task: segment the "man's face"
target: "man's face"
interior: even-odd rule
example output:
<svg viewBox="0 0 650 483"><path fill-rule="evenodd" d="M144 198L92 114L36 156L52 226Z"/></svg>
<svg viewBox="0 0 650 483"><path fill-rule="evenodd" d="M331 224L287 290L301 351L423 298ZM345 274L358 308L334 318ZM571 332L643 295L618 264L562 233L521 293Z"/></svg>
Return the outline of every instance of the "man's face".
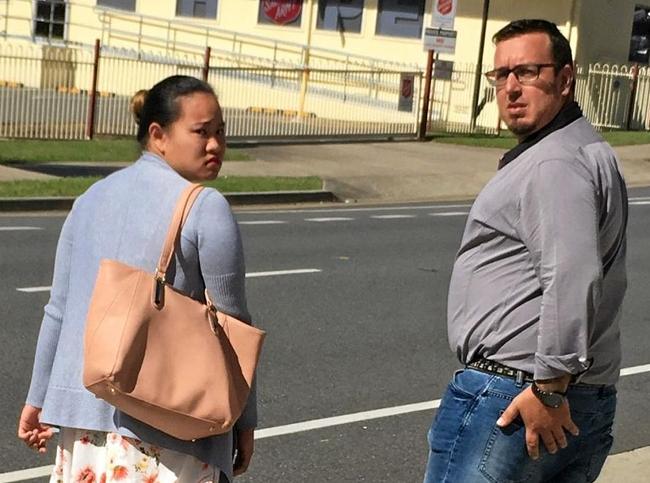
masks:
<svg viewBox="0 0 650 483"><path fill-rule="evenodd" d="M496 86L496 95L500 116L510 130L521 141L546 125L557 115L571 94L571 85L573 78L572 68L566 65L556 72L555 67L540 67L538 78L522 84L513 73L509 74L504 83ZM495 69L511 69L518 65L531 64L554 64L550 40L546 33L528 33L499 42L496 46L494 65Z"/></svg>

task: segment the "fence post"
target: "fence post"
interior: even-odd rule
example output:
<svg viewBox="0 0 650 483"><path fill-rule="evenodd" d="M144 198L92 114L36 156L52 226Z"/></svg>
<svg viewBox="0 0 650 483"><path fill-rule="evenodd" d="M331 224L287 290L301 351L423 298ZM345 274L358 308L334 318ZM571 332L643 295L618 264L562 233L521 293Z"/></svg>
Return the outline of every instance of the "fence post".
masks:
<svg viewBox="0 0 650 483"><path fill-rule="evenodd" d="M630 130L631 125L633 117L637 91L638 87L638 76L639 68L638 63L634 63L632 70L632 82L630 98L628 108L626 123L626 130Z"/></svg>
<svg viewBox="0 0 650 483"><path fill-rule="evenodd" d="M418 139L421 141L425 140L427 128L428 112L429 108L430 94L432 80L432 76L434 57L434 50L428 50L427 64L425 76L424 95L421 116L421 120L419 128Z"/></svg>
<svg viewBox="0 0 650 483"><path fill-rule="evenodd" d="M208 82L208 77L210 66L211 48L210 46L206 46L204 57L204 63L202 71L202 78L204 82Z"/></svg>
<svg viewBox="0 0 650 483"><path fill-rule="evenodd" d="M96 101L97 86L98 80L98 71L100 55L100 40L96 38L95 42L92 81L91 89L89 99L87 126L87 135L88 139L93 139L95 127Z"/></svg>

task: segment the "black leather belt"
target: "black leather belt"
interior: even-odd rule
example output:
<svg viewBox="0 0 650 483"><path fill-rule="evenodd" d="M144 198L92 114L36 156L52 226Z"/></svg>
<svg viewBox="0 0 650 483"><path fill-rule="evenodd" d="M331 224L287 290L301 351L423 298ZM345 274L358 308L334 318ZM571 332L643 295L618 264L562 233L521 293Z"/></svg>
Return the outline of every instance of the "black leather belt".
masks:
<svg viewBox="0 0 650 483"><path fill-rule="evenodd" d="M467 364L467 367L488 373L512 378L522 382L534 382L533 374L524 371L512 368L491 360L481 358Z"/></svg>

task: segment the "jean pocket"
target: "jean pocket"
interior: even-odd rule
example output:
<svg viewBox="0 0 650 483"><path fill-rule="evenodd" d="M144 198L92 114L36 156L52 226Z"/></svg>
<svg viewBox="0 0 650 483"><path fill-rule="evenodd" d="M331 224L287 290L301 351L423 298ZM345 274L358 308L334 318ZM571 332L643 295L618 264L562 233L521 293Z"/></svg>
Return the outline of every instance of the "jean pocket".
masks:
<svg viewBox="0 0 650 483"><path fill-rule="evenodd" d="M525 428L522 421L517 419L505 428L501 428L495 425L487 444L479 468L482 474L490 481L496 483L516 483L523 482L532 483L540 480L542 467L539 460L532 460L527 453L525 441Z"/></svg>

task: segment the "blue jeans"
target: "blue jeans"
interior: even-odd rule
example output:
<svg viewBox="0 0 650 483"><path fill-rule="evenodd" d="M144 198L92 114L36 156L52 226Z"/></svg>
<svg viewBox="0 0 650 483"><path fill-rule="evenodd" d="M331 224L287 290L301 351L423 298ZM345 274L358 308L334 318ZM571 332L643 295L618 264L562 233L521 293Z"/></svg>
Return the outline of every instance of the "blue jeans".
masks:
<svg viewBox="0 0 650 483"><path fill-rule="evenodd" d="M553 455L547 453L540 438L540 458L535 461L528 456L525 443L525 429L520 418L504 429L496 427L496 420L512 401L528 384L517 384L514 379L485 373L472 369L467 369L456 372L445 393L428 435L430 450L424 483L465 483L484 482L499 483L522 482L556 482L577 483L594 481L600 472L613 442L611 432L616 406L616 390L614 386L571 385L568 396L572 419L581 431L578 437L567 434L568 446Z"/></svg>

